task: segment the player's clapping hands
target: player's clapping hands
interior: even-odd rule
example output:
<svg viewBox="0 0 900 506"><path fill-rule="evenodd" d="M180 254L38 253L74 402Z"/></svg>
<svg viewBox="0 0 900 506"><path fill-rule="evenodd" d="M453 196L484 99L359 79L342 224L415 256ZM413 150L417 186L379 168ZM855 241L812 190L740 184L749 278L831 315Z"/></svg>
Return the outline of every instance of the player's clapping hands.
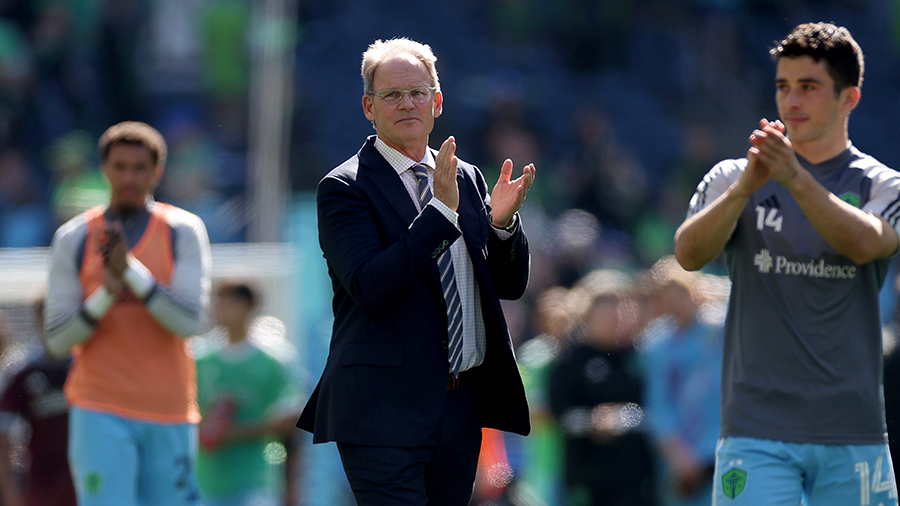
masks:
<svg viewBox="0 0 900 506"><path fill-rule="evenodd" d="M803 170L797 158L791 142L785 134L785 127L780 120L772 122L762 118L759 128L752 133L749 139L752 145L748 154L748 159L752 156L751 160L764 165L773 179L780 184L787 186L799 172Z"/></svg>
<svg viewBox="0 0 900 506"><path fill-rule="evenodd" d="M104 260L104 284L110 293L118 293L124 285L123 276L128 264L127 259L129 247L125 238L122 232L122 227L120 222L114 222L107 226L101 238L99 246L101 254Z"/></svg>

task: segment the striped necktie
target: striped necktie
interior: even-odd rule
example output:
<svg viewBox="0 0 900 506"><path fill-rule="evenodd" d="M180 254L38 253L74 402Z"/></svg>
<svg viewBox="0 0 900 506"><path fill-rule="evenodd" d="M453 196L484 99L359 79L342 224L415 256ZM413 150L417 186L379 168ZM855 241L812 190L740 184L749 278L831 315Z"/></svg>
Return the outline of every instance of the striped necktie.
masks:
<svg viewBox="0 0 900 506"><path fill-rule="evenodd" d="M449 339L448 354L451 369L454 376L458 376L462 361L463 338L462 333L462 308L454 273L452 258L448 248L437 258L442 288L447 310L448 332ZM417 179L419 199L423 209L432 198L433 194L428 184L427 165L417 164L412 169Z"/></svg>

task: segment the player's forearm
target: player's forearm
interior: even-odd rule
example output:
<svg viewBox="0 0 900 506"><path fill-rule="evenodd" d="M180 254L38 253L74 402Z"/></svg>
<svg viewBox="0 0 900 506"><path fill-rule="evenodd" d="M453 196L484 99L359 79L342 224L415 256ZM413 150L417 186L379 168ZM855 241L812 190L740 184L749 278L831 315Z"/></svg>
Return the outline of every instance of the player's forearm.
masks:
<svg viewBox="0 0 900 506"><path fill-rule="evenodd" d="M79 310L62 317L51 317L46 325L46 339L48 352L58 359L64 356L75 346L88 340L93 333L97 322L109 311L115 300L115 296L108 292L105 287L101 286L94 291L84 302Z"/></svg>
<svg viewBox="0 0 900 506"><path fill-rule="evenodd" d="M789 189L811 223L827 242L840 253L859 265L889 256L898 250L897 232L882 218L861 210L841 200L822 186L809 173L802 173L792 183Z"/></svg>
<svg viewBox="0 0 900 506"><path fill-rule="evenodd" d="M179 299L177 295L165 287L160 285L147 268L137 260L132 258L124 275L124 282L138 298L144 301L148 312L153 316L155 320L168 330L182 337L189 337L195 335L199 332L201 324L201 313L199 304L193 304L189 301Z"/></svg>
<svg viewBox="0 0 900 506"><path fill-rule="evenodd" d="M90 322L86 320L82 314L76 314L52 329L47 331L46 340L46 346L48 351L53 357L58 358L64 357L73 347L86 341L94 331L94 325Z"/></svg>
<svg viewBox="0 0 900 506"><path fill-rule="evenodd" d="M720 254L735 228L738 219L747 201L747 197L738 194L734 185L710 205L689 218L677 229L675 236L675 255L680 264L687 270L698 270L714 259Z"/></svg>
<svg viewBox="0 0 900 506"><path fill-rule="evenodd" d="M199 307L193 307L181 301L176 300L173 295L162 287L158 287L146 304L147 310L163 327L179 336L186 338L196 335L201 331L202 316Z"/></svg>

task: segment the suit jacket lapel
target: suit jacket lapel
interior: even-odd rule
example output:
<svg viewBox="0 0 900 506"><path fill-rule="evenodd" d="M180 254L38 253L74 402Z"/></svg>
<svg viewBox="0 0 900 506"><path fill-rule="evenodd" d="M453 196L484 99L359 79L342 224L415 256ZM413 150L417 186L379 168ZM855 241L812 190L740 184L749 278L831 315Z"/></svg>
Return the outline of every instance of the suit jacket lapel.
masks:
<svg viewBox="0 0 900 506"><path fill-rule="evenodd" d="M410 224L416 217L418 213L405 187L396 172L377 150L374 146L374 135L366 141L359 153L359 165L369 170L368 178L376 189L382 194L405 223Z"/></svg>
<svg viewBox="0 0 900 506"><path fill-rule="evenodd" d="M393 168L378 151L374 146L374 136L371 136L360 151L359 156L359 165L369 170L367 175L372 184L385 198L398 215L406 227L411 225L418 215L417 209L406 188ZM437 290L441 292L440 277L437 262L433 262L430 268Z"/></svg>

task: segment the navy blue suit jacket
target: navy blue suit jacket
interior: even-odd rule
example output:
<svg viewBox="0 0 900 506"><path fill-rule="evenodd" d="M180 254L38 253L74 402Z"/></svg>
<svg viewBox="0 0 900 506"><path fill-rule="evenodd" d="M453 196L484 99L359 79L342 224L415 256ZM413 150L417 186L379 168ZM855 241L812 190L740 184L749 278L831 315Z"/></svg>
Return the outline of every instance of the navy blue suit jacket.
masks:
<svg viewBox="0 0 900 506"><path fill-rule="evenodd" d="M322 376L296 426L314 433L314 442L336 441L345 443L387 446L420 446L435 430L447 393L449 367L447 355L447 319L435 257L461 236L459 230L430 205L418 217L416 208L396 172L374 147L374 136L369 138L358 154L331 171L318 185L317 198L319 239L332 281L334 324L329 356ZM499 298L516 299L524 293L528 281L530 261L527 239L520 224L511 238L501 241L490 226L490 196L483 176L477 168L460 160L458 165L459 223L479 287L487 340L485 361L477 370L483 426L526 435L530 430L527 404Z"/></svg>

